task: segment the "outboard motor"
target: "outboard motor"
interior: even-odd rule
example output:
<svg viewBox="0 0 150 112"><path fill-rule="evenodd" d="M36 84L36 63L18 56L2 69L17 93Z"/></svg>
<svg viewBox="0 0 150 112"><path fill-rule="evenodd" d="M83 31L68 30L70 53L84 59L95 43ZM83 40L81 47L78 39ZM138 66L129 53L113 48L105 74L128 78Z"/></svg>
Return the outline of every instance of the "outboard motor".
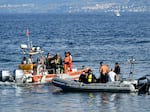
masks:
<svg viewBox="0 0 150 112"><path fill-rule="evenodd" d="M17 70L13 71L15 72L15 79L16 83L23 83L24 81L24 74L23 70Z"/></svg>
<svg viewBox="0 0 150 112"><path fill-rule="evenodd" d="M6 70L2 70L1 72L0 70L0 81L7 82L5 81L12 82L13 82L14 79L10 72L11 71Z"/></svg>
<svg viewBox="0 0 150 112"><path fill-rule="evenodd" d="M138 79L138 85L137 86L138 90L138 94L144 94L148 93L149 94L150 80L150 75L146 75Z"/></svg>

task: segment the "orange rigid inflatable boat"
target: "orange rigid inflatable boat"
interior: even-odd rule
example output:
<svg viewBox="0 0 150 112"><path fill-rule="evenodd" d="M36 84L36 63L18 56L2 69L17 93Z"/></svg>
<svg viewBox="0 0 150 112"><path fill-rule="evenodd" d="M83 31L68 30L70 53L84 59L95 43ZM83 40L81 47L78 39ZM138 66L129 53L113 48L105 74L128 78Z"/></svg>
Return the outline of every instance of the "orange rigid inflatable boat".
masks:
<svg viewBox="0 0 150 112"><path fill-rule="evenodd" d="M21 44L20 46L23 56L24 56L21 62L22 63L18 65L18 69L14 70L13 76L12 73L8 70L2 70L0 73L0 81L6 82L4 81L19 83L47 83L51 82L54 77L59 77L65 79L65 78L69 78L74 80L78 80L83 71L85 71L89 69L84 67L78 68L80 69L75 68L71 70L68 67L68 70L64 70L64 66L63 68L61 63L61 67L55 68L50 67L50 69L47 69L46 65L44 63L44 59L43 61L39 63L38 61L39 61L37 57L42 57L41 59L45 58L44 57L43 53L44 51L39 48L41 47L34 46L32 45L32 41L30 41L29 35L28 32L28 28L27 31L28 36L27 34L28 44L29 45L25 44ZM37 62L34 62L32 56L35 58L37 58ZM28 61L26 57L30 57L28 59ZM65 73L63 72L66 71Z"/></svg>

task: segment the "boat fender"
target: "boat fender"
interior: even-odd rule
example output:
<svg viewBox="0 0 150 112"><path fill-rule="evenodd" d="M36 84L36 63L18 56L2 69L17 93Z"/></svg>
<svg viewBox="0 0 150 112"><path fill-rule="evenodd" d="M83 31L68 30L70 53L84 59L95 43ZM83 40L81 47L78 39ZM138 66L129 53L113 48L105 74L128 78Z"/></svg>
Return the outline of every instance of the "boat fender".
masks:
<svg viewBox="0 0 150 112"><path fill-rule="evenodd" d="M40 75L38 74L43 74L44 70L46 70L46 66L41 64L40 63L37 67L37 74Z"/></svg>

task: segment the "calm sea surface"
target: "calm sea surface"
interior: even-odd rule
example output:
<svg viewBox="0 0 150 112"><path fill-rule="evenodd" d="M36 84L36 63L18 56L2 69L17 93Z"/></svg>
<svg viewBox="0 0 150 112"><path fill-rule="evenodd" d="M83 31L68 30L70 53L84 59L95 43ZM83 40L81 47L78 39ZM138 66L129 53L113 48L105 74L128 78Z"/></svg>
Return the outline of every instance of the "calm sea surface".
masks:
<svg viewBox="0 0 150 112"><path fill-rule="evenodd" d="M98 70L99 66L99 62L102 61L107 64L111 68L113 68L115 61L119 63L124 77L128 77L130 70L130 63L127 61L133 56L136 60L134 66L133 77L136 78L150 73L150 14L146 13L129 13L123 14L119 17L117 17L112 14L104 13L105 14L93 15L83 14L77 15L50 15L46 14L26 15L22 14L14 15L0 15L0 42L1 40L0 49L0 70L4 69L12 71L17 68L17 66L21 61L23 55L21 54L20 45L22 43L27 43L27 38L25 35L26 30L28 27L30 34L30 38L35 46L40 46L43 51L45 56L49 52L53 55L59 53L63 59L65 51L71 51L73 58L73 67L80 67L84 65L92 68L94 74L97 76L99 75ZM146 112L150 111L150 95L125 94L105 93L66 93L58 91L58 88L56 88L51 84L49 85L36 85L28 87L6 86L0 86L0 111L3 112L50 112L111 112L121 112L125 111L130 112Z"/></svg>

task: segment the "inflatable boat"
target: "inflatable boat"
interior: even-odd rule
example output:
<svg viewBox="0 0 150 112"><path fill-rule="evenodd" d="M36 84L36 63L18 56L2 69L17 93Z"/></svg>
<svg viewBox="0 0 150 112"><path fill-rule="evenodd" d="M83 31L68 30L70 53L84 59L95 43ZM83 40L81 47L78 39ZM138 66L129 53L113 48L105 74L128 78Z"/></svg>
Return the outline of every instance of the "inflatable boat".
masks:
<svg viewBox="0 0 150 112"><path fill-rule="evenodd" d="M68 78L74 80L78 80L80 75L83 71L87 70L89 68L84 68L80 69L76 69L71 72L65 73L57 73L59 74L55 73L50 74L46 71L48 70L46 70L39 74L33 74L32 71L34 70L30 70L30 72L28 72L25 70L19 69L15 70L12 72L8 70L4 70L0 71L0 82L9 82L24 83L38 83L36 84L42 83L40 84L45 83L49 83L53 81L51 80L55 77L58 77L63 79L67 78L68 80Z"/></svg>
<svg viewBox="0 0 150 112"><path fill-rule="evenodd" d="M68 71L64 73L63 70L64 69L59 67L56 69L57 68L53 68L47 69L45 64L44 63L42 64L37 62L27 63L28 62L24 63L18 64L18 69L17 69L13 71L5 70L1 70L0 73L0 82L6 82L6 83L3 84L7 84L7 82L23 83L38 83L36 84L50 83L54 77L57 77L65 79L65 78L69 78L74 80L78 80L81 73L86 70L90 68L86 67L75 67L71 69L73 70L66 70ZM44 51L39 48L41 47L36 47L32 46L32 40L31 43L28 39L29 42L28 45L24 44L21 44L20 47L22 51L22 54L29 56L31 55L37 57L43 56L42 52L43 53ZM25 55L24 57L26 57ZM0 83L1 84L3 83Z"/></svg>
<svg viewBox="0 0 150 112"><path fill-rule="evenodd" d="M54 78L52 82L56 87L60 87L63 91L69 91L80 92L78 91L83 92L110 92L114 93L112 92L122 93L137 92L137 90L135 86L136 84L137 86L137 82L136 80L132 81L118 81L103 83L91 83L87 84L82 82L79 82L74 80L66 79L62 79L58 77Z"/></svg>

